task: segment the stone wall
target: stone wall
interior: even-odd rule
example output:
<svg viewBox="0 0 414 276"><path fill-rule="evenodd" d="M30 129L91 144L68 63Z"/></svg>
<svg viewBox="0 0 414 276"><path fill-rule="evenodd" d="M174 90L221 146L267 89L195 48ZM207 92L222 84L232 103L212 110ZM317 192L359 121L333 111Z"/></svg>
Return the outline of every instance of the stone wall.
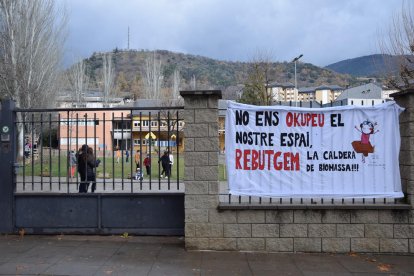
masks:
<svg viewBox="0 0 414 276"><path fill-rule="evenodd" d="M185 183L186 187L185 204L185 240L187 249L204 250L224 250L286 252L351 252L414 253L414 196L414 93L398 94L395 99L403 107L413 106L401 115L401 127L402 143L400 160L403 184L409 205L399 205L403 209L394 209L378 203L378 207L354 206L351 210L332 206L328 209L298 209L268 210L264 209L250 210L223 210L219 209L218 180L218 117L217 102L221 95L220 91L181 91L185 101L184 117L185 123Z"/></svg>

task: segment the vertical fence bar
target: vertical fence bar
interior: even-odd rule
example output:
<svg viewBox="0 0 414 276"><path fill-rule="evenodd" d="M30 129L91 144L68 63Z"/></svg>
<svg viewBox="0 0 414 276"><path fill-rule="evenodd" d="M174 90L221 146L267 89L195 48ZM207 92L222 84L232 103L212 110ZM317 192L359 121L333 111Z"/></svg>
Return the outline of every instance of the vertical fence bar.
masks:
<svg viewBox="0 0 414 276"><path fill-rule="evenodd" d="M60 192L61 188L61 155L61 143L59 140L58 153L58 189ZM59 111L58 116L58 128L60 131L61 127L61 115Z"/></svg>
<svg viewBox="0 0 414 276"><path fill-rule="evenodd" d="M71 125L69 111L66 112L67 131L67 135L66 142L67 140L66 159L66 179L67 191L69 194L69 177L68 173L69 169L69 158L70 158L69 154L71 143ZM60 191L60 188L59 189Z"/></svg>
<svg viewBox="0 0 414 276"><path fill-rule="evenodd" d="M137 161L137 163L138 161L136 170L137 169L139 165L139 167L141 174L142 172L142 165L141 161L142 151L142 146L143 142L142 137L142 127L143 123L142 118L142 113L140 110L139 117L139 126L140 130L139 141L139 148L140 148L139 152L139 156ZM144 189L143 188L143 184L141 178L140 180L140 190Z"/></svg>
<svg viewBox="0 0 414 276"><path fill-rule="evenodd" d="M130 120L130 160L130 170L131 174L130 181L130 192L133 193L133 183L134 175L133 166L133 162L135 155L133 143L133 120L132 111L131 109L129 114Z"/></svg>
<svg viewBox="0 0 414 276"><path fill-rule="evenodd" d="M93 132L94 131L94 166L95 166L93 169L95 173L95 178L93 182L92 183L91 192L94 192L97 186L97 168L96 164L97 160L96 141L96 128L97 122L96 111L94 114L93 126L94 128Z"/></svg>
<svg viewBox="0 0 414 276"><path fill-rule="evenodd" d="M106 144L106 112L103 112L103 189L105 192L106 188Z"/></svg>
<svg viewBox="0 0 414 276"><path fill-rule="evenodd" d="M113 146L112 153L112 176L113 192L115 189L115 160L114 155L116 149L117 152L117 156L118 154L119 149L118 147L118 143L115 149ZM115 133L114 116L114 112L112 112L112 143L114 147L115 137ZM117 157L117 163L118 161L118 155Z"/></svg>
<svg viewBox="0 0 414 276"><path fill-rule="evenodd" d="M176 169L177 175L177 190L179 190L179 166L180 162L179 155L179 129L180 125L179 118L179 112L177 109L177 115L176 120L177 118L176 126L177 124L176 131L176 144L177 158L176 163L177 171Z"/></svg>
<svg viewBox="0 0 414 276"><path fill-rule="evenodd" d="M85 129L85 143L87 146L88 142L88 130L87 132L88 124L88 113L85 113L84 116L84 121L85 125L84 123ZM84 180L86 183L88 179L87 174L87 162L85 162L85 178ZM86 188L88 189L88 184L90 183L86 184ZM82 183L82 178L81 181ZM84 152L83 154L85 154ZM88 146L89 148L89 145Z"/></svg>
<svg viewBox="0 0 414 276"><path fill-rule="evenodd" d="M43 113L41 113L40 116L40 148L40 155L41 153L40 160L40 172L41 178L40 176L41 191L43 191Z"/></svg>
<svg viewBox="0 0 414 276"><path fill-rule="evenodd" d="M31 169L32 187L32 192L34 189L34 156L35 158L34 151L34 113L32 113L31 116L31 146L32 144L31 153ZM36 145L36 149L38 152L38 148Z"/></svg>
<svg viewBox="0 0 414 276"><path fill-rule="evenodd" d="M143 123L142 118L142 112L140 112L140 152L138 160L139 164L140 176L143 176L142 155L143 155L142 146L143 142L142 135L142 127ZM139 177L140 187L141 191L143 187L143 178ZM150 121L148 118L147 123ZM145 141L145 137L144 135L144 139Z"/></svg>
<svg viewBox="0 0 414 276"><path fill-rule="evenodd" d="M172 154L170 150L170 112L168 109L167 114L167 149L168 155ZM170 160L167 166L168 166L167 170L168 174L168 180L167 178L168 186L168 190L170 190L170 180L172 167L171 162L171 160Z"/></svg>
<svg viewBox="0 0 414 276"><path fill-rule="evenodd" d="M122 146L124 141L124 137L123 133L124 125L123 112L121 112L121 178L122 192L124 189L124 146Z"/></svg>
<svg viewBox="0 0 414 276"><path fill-rule="evenodd" d="M26 141L26 135L25 133L26 125L25 121L26 113L22 113L24 112L20 113L22 118L22 130L24 142L24 148L23 161L23 165L22 170L23 168L23 191L25 191L25 185L26 185L25 181L25 177L26 171L25 173L26 161L26 149L28 150L33 150L31 149L30 149L28 141ZM26 142L27 144L27 149L26 146ZM30 155L30 151L29 152ZM17 124L16 125L17 127Z"/></svg>
<svg viewBox="0 0 414 276"><path fill-rule="evenodd" d="M79 147L79 115L80 114L76 113L76 151L78 151ZM79 183L79 179L80 178L76 177L76 189L78 189ZM71 128L72 130L72 125ZM79 152L78 153L79 155Z"/></svg>
<svg viewBox="0 0 414 276"><path fill-rule="evenodd" d="M52 189L52 155L52 140L51 131L52 127L51 122L51 113L49 113L49 170L50 174L49 179L49 184L50 192Z"/></svg>
<svg viewBox="0 0 414 276"><path fill-rule="evenodd" d="M149 153L148 151L149 159L150 164L149 162L150 167L149 174L149 188L150 192L152 189L152 179L151 175L152 157L152 134L152 117L151 110L149 113L149 117L151 121L149 125Z"/></svg>
<svg viewBox="0 0 414 276"><path fill-rule="evenodd" d="M158 116L157 120L158 118L158 174L159 190L161 190L161 177L160 158L161 146L160 142L161 136L160 138L161 129L161 125L160 112L159 110L157 116Z"/></svg>

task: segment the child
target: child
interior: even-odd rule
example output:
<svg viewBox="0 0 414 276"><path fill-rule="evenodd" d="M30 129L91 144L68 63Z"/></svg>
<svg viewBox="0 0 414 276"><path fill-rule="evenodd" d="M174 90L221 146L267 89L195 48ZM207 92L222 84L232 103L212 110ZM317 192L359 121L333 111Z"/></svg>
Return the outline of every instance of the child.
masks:
<svg viewBox="0 0 414 276"><path fill-rule="evenodd" d="M71 179L74 178L75 172L77 165L77 158L74 151L70 151L69 154L70 173L70 177Z"/></svg>
<svg viewBox="0 0 414 276"><path fill-rule="evenodd" d="M146 158L144 160L144 165L146 168L147 177L148 176L150 176L151 172L151 159L149 154L147 154Z"/></svg>
<svg viewBox="0 0 414 276"><path fill-rule="evenodd" d="M138 168L136 169L135 180L143 180L143 176L141 172L140 168Z"/></svg>
<svg viewBox="0 0 414 276"><path fill-rule="evenodd" d="M117 163L119 163L121 155L119 148L118 149L117 147L116 152Z"/></svg>

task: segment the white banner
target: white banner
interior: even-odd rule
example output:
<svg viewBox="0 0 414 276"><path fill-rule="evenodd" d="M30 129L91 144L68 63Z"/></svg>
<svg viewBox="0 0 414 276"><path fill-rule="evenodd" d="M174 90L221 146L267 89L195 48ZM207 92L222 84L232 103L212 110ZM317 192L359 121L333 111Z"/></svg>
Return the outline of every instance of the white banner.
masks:
<svg viewBox="0 0 414 276"><path fill-rule="evenodd" d="M371 107L343 106L328 108L304 108L281 106L254 106L229 102L226 116L225 133L225 145L227 172L230 193L236 195L287 197L371 198L376 197L388 197L395 198L402 197L399 163L400 136L399 127L399 115L403 109L393 102L389 102Z"/></svg>

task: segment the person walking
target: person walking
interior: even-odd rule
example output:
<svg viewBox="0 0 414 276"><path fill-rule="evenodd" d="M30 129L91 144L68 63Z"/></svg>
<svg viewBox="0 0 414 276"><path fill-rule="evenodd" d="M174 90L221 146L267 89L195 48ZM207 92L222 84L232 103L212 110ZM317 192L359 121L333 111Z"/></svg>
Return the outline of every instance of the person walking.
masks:
<svg viewBox="0 0 414 276"><path fill-rule="evenodd" d="M140 158L141 160L140 154L140 150L137 150L135 156L134 161L135 159L136 169L140 169L141 165L140 167Z"/></svg>
<svg viewBox="0 0 414 276"><path fill-rule="evenodd" d="M147 176L150 176L151 174L151 159L149 154L147 154L146 158L144 160L144 165L146 169Z"/></svg>
<svg viewBox="0 0 414 276"><path fill-rule="evenodd" d="M165 150L163 155L158 162L159 163L161 162L162 167L162 171L160 177L161 178L165 178L169 176L169 157L167 150L166 152Z"/></svg>
<svg viewBox="0 0 414 276"><path fill-rule="evenodd" d="M74 178L75 173L77 165L77 158L74 151L72 149L69 153L69 174L71 179Z"/></svg>
<svg viewBox="0 0 414 276"><path fill-rule="evenodd" d="M129 152L127 148L126 153L126 163L130 162L129 161Z"/></svg>
<svg viewBox="0 0 414 276"><path fill-rule="evenodd" d="M99 159L95 161L95 157L92 149L85 144L81 148L78 154L77 160L78 168L78 172L80 176L79 193L87 193L90 183L92 182L91 192L94 192L96 188L96 177L95 168L99 165L100 161Z"/></svg>
<svg viewBox="0 0 414 276"><path fill-rule="evenodd" d="M32 147L30 142L28 141L30 140L26 140L24 148L24 154L25 158L29 158L30 157L31 149Z"/></svg>
<svg viewBox="0 0 414 276"><path fill-rule="evenodd" d="M174 163L174 157L172 153L173 152L169 152L169 161L168 176L170 177L172 172L172 168Z"/></svg>
<svg viewBox="0 0 414 276"><path fill-rule="evenodd" d="M117 147L116 152L117 163L119 163L121 155L121 153L119 147Z"/></svg>

